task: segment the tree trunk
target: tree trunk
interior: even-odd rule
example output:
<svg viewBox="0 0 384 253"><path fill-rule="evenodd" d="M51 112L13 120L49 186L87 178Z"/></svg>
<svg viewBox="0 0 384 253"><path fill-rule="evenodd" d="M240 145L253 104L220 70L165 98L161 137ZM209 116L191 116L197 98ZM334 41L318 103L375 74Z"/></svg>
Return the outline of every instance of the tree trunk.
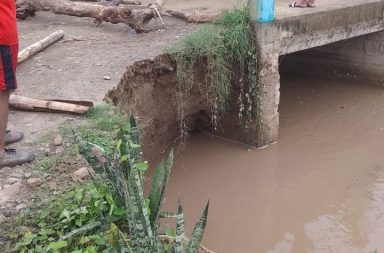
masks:
<svg viewBox="0 0 384 253"><path fill-rule="evenodd" d="M145 8L141 8L117 6L107 6L89 3L75 2L64 0L17 0L17 16L21 18L25 18L25 9L29 10L33 8L36 11L49 11L60 15L64 15L82 17L89 17L94 18L99 22L109 22L114 24L121 23L125 23L138 33L144 32L146 31L145 27L152 18L156 16L156 12L154 7L161 9L165 2L164 0L157 0L156 3Z"/></svg>

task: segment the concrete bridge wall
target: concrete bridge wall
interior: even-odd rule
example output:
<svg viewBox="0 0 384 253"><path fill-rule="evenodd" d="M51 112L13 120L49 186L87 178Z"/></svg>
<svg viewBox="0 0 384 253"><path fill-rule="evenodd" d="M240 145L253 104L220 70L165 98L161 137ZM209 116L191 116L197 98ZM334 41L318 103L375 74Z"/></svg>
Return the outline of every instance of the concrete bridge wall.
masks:
<svg viewBox="0 0 384 253"><path fill-rule="evenodd" d="M309 13L290 16L283 12L278 16L274 22L260 23L255 23L255 35L258 47L259 98L260 106L259 118L252 131L257 133L255 141L256 146L261 147L276 142L278 138L279 118L278 108L280 96L279 56L284 55L341 41L364 35L369 35L365 39L361 38L349 43L349 51L340 51L340 45L336 44L327 48L328 56L335 54L335 65L339 58L339 65L348 60L353 60L350 67L357 65L358 60L367 62L376 62L381 61L376 57L367 57L369 52L374 50L367 51L363 46L376 48L382 35L370 35L384 30L384 0L371 0L367 1L357 0L347 0L344 5L326 9L320 8ZM317 54L323 56L323 63L328 59L320 50ZM364 71L373 71L373 67L366 66ZM381 67L376 67L376 72L380 72ZM380 45L378 50L382 50Z"/></svg>

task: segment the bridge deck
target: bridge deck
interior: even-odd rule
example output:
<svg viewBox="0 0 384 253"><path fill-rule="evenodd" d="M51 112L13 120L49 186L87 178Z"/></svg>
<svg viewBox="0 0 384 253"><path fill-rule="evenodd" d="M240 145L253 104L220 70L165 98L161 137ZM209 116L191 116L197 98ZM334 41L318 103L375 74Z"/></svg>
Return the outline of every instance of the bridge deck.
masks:
<svg viewBox="0 0 384 253"><path fill-rule="evenodd" d="M367 34L384 30L384 0L317 0L317 8L292 8L288 7L290 0L278 0L276 3L276 21L257 25L256 30L258 42L267 52L276 52L281 55L319 46Z"/></svg>
<svg viewBox="0 0 384 253"><path fill-rule="evenodd" d="M276 20L285 19L291 17L296 17L304 15L313 14L341 9L354 7L371 3L384 2L381 0L316 0L316 8L291 8L287 6L294 1L293 0L275 0L275 10Z"/></svg>

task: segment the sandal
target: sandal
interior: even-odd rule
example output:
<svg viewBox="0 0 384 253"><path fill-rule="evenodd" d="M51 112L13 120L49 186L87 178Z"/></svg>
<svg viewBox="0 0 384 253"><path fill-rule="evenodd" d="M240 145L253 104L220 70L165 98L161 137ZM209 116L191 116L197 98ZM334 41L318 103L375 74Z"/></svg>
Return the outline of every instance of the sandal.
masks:
<svg viewBox="0 0 384 253"><path fill-rule="evenodd" d="M5 149L5 151L4 155L0 157L0 169L6 167L12 167L33 161L35 159L35 155L31 152L27 150Z"/></svg>
<svg viewBox="0 0 384 253"><path fill-rule="evenodd" d="M8 145L19 141L23 139L24 136L22 132L14 131L7 130L5 136L5 145Z"/></svg>
<svg viewBox="0 0 384 253"><path fill-rule="evenodd" d="M296 1L294 3L293 1L290 5L289 3L289 7L296 8L294 7L299 8L304 8L308 6L298 5L298 3Z"/></svg>

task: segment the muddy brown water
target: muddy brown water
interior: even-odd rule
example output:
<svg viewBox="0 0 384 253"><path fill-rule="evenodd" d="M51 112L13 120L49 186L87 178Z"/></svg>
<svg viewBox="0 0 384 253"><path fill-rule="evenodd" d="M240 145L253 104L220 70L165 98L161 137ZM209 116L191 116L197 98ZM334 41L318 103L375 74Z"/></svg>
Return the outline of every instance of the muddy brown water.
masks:
<svg viewBox="0 0 384 253"><path fill-rule="evenodd" d="M384 253L384 89L360 84L352 84L341 81L333 81L289 78L283 80L281 91L280 122L280 139L278 143L262 150L246 150L242 145L203 134L192 135L186 150L177 156L166 203L168 209L175 209L177 200L181 199L185 210L189 233L209 198L211 204L204 244L217 253L288 253L292 252L327 253L359 253L377 250Z"/></svg>

